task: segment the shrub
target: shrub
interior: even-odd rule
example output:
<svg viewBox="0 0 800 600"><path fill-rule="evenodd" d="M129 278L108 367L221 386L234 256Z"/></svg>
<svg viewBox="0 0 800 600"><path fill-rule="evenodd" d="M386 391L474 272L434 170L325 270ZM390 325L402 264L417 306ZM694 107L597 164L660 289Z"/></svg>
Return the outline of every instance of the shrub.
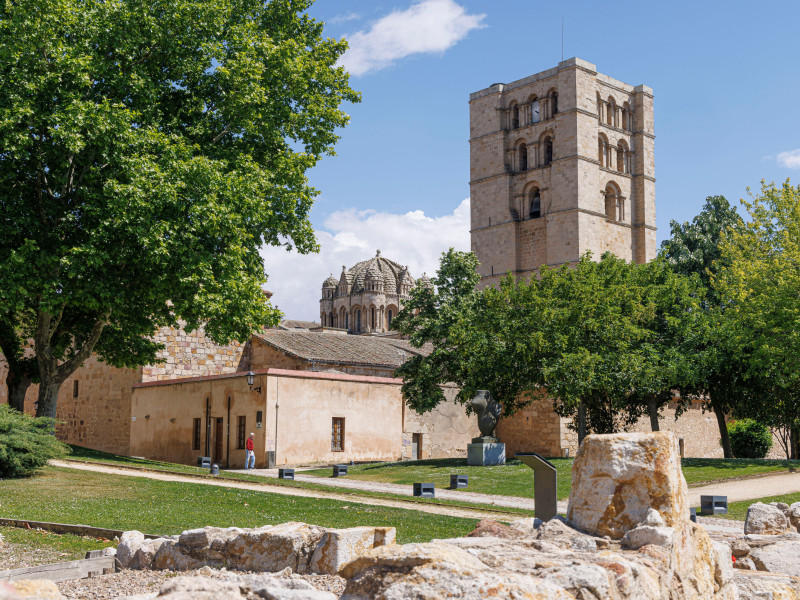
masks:
<svg viewBox="0 0 800 600"><path fill-rule="evenodd" d="M35 418L13 409L6 404L0 404L0 478L12 478L28 476L45 465L49 459L60 458L70 452L68 446L57 440L53 434L54 420L46 418Z"/></svg>
<svg viewBox="0 0 800 600"><path fill-rule="evenodd" d="M768 427L752 419L744 419L727 424L727 427L730 439L732 452L735 458L764 458L771 448L773 442L772 435Z"/></svg>

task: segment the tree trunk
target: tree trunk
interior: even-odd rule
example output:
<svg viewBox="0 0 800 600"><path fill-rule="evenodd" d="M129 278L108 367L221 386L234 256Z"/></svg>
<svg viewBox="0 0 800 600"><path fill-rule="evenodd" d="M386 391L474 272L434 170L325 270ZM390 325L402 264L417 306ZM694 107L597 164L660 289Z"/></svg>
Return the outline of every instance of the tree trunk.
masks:
<svg viewBox="0 0 800 600"><path fill-rule="evenodd" d="M57 401L60 388L62 382L51 378L45 379L43 376L39 387L38 402L36 413L36 417L43 417L56 418Z"/></svg>
<svg viewBox="0 0 800 600"><path fill-rule="evenodd" d="M798 444L800 440L798 440L798 428L794 426L791 429L790 437L791 455L791 459L798 459Z"/></svg>
<svg viewBox="0 0 800 600"><path fill-rule="evenodd" d="M659 421L658 408L657 402L655 397L650 396L647 400L647 408L650 420L651 431L655 432L660 431Z"/></svg>
<svg viewBox="0 0 800 600"><path fill-rule="evenodd" d="M586 435L587 409L584 402L580 400L578 407L577 419L578 421L578 445L581 445Z"/></svg>
<svg viewBox="0 0 800 600"><path fill-rule="evenodd" d="M716 416L718 426L721 438L721 443L723 450L724 458L728 459L733 458L733 456L725 418L725 414L721 403L714 392L709 391L709 396L713 410Z"/></svg>
<svg viewBox="0 0 800 600"><path fill-rule="evenodd" d="M25 372L20 374L9 370L7 377L8 401L10 407L24 413L25 397L28 389L32 382L30 376Z"/></svg>

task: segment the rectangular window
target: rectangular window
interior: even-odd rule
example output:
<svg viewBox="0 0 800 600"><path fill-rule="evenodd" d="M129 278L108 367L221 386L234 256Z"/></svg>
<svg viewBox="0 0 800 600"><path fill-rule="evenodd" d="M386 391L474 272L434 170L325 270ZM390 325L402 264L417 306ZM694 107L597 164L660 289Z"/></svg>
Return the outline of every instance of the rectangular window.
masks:
<svg viewBox="0 0 800 600"><path fill-rule="evenodd" d="M344 451L345 435L345 418L335 417L332 420L331 451L339 452Z"/></svg>
<svg viewBox="0 0 800 600"><path fill-rule="evenodd" d="M246 416L239 416L237 422L237 449L245 449L246 433Z"/></svg>
<svg viewBox="0 0 800 600"><path fill-rule="evenodd" d="M73 383L73 398L78 398L79 394L79 384L78 380L74 380Z"/></svg>
<svg viewBox="0 0 800 600"><path fill-rule="evenodd" d="M200 450L201 434L201 426L202 418L193 418L193 450Z"/></svg>

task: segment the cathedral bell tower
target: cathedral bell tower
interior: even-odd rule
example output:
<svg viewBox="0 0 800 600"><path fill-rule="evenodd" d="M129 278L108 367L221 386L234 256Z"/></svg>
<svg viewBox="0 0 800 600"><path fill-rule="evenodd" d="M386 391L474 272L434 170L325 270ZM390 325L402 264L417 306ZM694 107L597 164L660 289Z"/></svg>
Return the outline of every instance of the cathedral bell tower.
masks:
<svg viewBox="0 0 800 600"><path fill-rule="evenodd" d="M647 262L656 256L653 90L644 85L632 86L599 73L594 65L576 57L562 62L556 67L508 84L498 83L470 95L470 156L471 248L480 262L481 285L494 284L509 271L523 278L532 274L543 264L554 266L577 261L584 252L591 251L596 259L608 250L629 261Z"/></svg>

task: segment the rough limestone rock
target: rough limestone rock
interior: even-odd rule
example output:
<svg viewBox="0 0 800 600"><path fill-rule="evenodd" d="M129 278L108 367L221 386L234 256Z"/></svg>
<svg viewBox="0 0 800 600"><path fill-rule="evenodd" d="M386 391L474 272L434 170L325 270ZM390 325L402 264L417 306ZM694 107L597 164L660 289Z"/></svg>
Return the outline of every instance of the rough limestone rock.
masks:
<svg viewBox="0 0 800 600"><path fill-rule="evenodd" d="M675 531L672 527L642 525L626 532L622 540L623 547L631 549L637 549L649 544L660 546L669 546L674 542Z"/></svg>
<svg viewBox="0 0 800 600"><path fill-rule="evenodd" d="M800 600L800 579L792 576L751 571L737 571L734 580L741 600Z"/></svg>
<svg viewBox="0 0 800 600"><path fill-rule="evenodd" d="M395 543L396 531L391 527L359 527L348 529L330 529L302 523L292 522L252 529L210 527L185 531L178 537L147 540L138 532L124 532L118 551L118 557L124 568L185 571L209 567L248 571L280 571L288 568L297 573L311 572L325 574L335 574L342 565L367 550L378 546Z"/></svg>
<svg viewBox="0 0 800 600"><path fill-rule="evenodd" d="M785 513L789 519L792 527L794 527L800 533L800 502L795 502L797 503L793 503Z"/></svg>
<svg viewBox="0 0 800 600"><path fill-rule="evenodd" d="M169 600L248 600L254 599L273 600L336 600L336 596L329 592L316 590L311 584L301 579L291 579L260 575L240 575L230 574L227 580L211 579L204 577L178 577L163 584L159 592L121 598L117 600L151 600L157 598L165 598Z"/></svg>
<svg viewBox="0 0 800 600"><path fill-rule="evenodd" d="M608 542L607 549L597 549L597 540L554 519L538 528L536 536L516 539L485 537L468 537L373 549L346 565L340 573L348 580L342 600L398 600L402 598L479 598L490 597L513 598L568 598L630 600L681 600L685 599L732 600L736 597L730 551L726 544L712 542L702 527L687 521L676 534L670 547L646 546L637 552L625 551L618 542Z"/></svg>
<svg viewBox="0 0 800 600"><path fill-rule="evenodd" d="M17 592L15 588L9 583L0 580L0 600L22 600L21 596Z"/></svg>
<svg viewBox="0 0 800 600"><path fill-rule="evenodd" d="M744 534L768 534L772 535L786 533L790 527L790 521L779 508L758 502L749 506L747 511L744 529Z"/></svg>
<svg viewBox="0 0 800 600"><path fill-rule="evenodd" d="M438 541L425 544L413 544L386 546L369 551L344 567L341 574L349 580L341 600L391 600L457 598L464 600L482 600L489 597L524 599L571 600L575 598L562 589L543 580L538 580L522 574L491 568L465 550ZM476 541L487 540L492 538L470 538Z"/></svg>
<svg viewBox="0 0 800 600"><path fill-rule="evenodd" d="M18 580L12 582L11 585L16 591L18 595L26 600L63 600L63 597L55 583L49 580Z"/></svg>
<svg viewBox="0 0 800 600"><path fill-rule="evenodd" d="M680 468L678 438L671 432L634 433L587 436L578 451L573 466L572 490L569 501L568 519L574 526L591 534L619 539L645 519L650 508L657 510L667 526L674 527L689 519L687 487Z"/></svg>
<svg viewBox="0 0 800 600"><path fill-rule="evenodd" d="M757 568L754 562L749 556L746 556L741 558L737 558L734 564L734 568L742 570L757 571Z"/></svg>
<svg viewBox="0 0 800 600"><path fill-rule="evenodd" d="M485 518L478 523L473 531L466 535L469 537L495 537L509 539L517 539L523 537L526 531L533 533L533 526L525 524L518 528L513 527L510 525L506 525L490 518Z"/></svg>
<svg viewBox="0 0 800 600"><path fill-rule="evenodd" d="M120 538L120 542L117 547L117 559L123 568L132 568L131 565L136 552L145 541L145 537L143 533L135 530L123 532Z"/></svg>
<svg viewBox="0 0 800 600"><path fill-rule="evenodd" d="M376 547L395 543L396 532L393 528L356 527L347 529L328 529L323 535L313 552L309 566L310 572L325 574L336 574L344 564L356 558L368 550Z"/></svg>
<svg viewBox="0 0 800 600"><path fill-rule="evenodd" d="M755 546L752 542L749 555L758 570L792 575L800 578L800 534L794 533L780 536L782 539L773 543Z"/></svg>

